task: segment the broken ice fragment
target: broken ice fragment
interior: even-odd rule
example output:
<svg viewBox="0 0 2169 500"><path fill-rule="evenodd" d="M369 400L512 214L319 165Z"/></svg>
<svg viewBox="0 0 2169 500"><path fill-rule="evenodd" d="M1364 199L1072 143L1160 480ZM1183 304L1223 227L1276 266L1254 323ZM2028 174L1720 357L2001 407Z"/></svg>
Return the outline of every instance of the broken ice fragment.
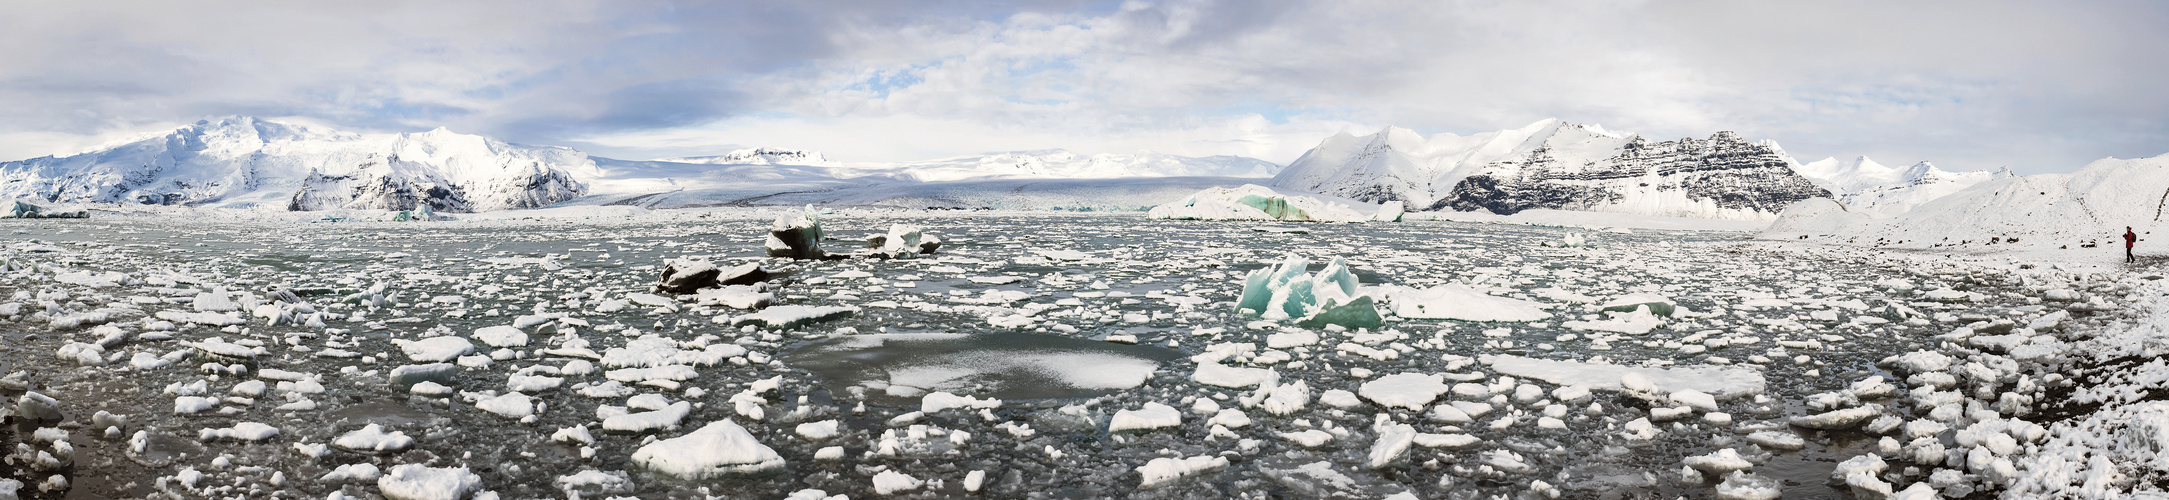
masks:
<svg viewBox="0 0 2169 500"><path fill-rule="evenodd" d="M774 450L760 443L742 427L726 419L713 422L700 429L680 437L661 440L642 446L630 456L632 463L656 472L684 479L705 479L741 474L750 474L783 468L784 461Z"/></svg>

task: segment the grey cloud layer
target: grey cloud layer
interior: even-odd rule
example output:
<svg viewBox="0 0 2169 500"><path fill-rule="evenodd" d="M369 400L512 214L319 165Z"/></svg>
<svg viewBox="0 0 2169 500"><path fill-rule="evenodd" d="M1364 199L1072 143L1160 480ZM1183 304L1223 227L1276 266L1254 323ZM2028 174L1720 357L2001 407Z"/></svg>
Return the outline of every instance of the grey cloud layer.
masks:
<svg viewBox="0 0 2169 500"><path fill-rule="evenodd" d="M1356 2L993 3L987 2L488 2L15 4L0 25L0 136L94 135L225 114L299 115L363 129L453 128L537 143L560 143L597 134L693 128L720 120L786 116L844 120L904 116L1080 138L1165 133L1201 147L1250 139L1199 137L1242 116L1261 114L1291 131L1319 123L1397 124L1427 131L1473 132L1510 127L1553 116L1668 138L1726 129L1779 140L1799 156L1870 154L1891 164L1926 159L1960 168L2018 167L2022 172L2064 170L2101 156L2148 156L2169 152L2169 93L2165 93L2168 7L2144 2Z"/></svg>

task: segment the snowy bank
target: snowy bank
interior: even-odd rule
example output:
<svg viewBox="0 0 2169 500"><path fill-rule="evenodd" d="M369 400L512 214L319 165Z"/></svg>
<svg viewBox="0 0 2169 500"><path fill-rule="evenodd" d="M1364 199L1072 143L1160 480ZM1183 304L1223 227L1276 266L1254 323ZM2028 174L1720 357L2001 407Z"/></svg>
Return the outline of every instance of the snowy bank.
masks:
<svg viewBox="0 0 2169 500"><path fill-rule="evenodd" d="M1212 188L1201 191L1181 200L1153 207L1149 212L1149 217L1157 219L1213 220L1266 220L1320 222L1363 222L1372 220L1375 214L1360 211L1345 203L1326 201L1314 197L1285 193L1263 186L1247 184L1236 188ZM1396 219L1401 208L1395 203L1383 209L1383 214Z"/></svg>

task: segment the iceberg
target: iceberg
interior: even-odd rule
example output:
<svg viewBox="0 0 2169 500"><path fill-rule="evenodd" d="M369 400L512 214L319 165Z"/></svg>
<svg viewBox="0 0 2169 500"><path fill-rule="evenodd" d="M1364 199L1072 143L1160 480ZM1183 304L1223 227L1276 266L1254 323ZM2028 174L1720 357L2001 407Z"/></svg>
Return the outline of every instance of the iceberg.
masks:
<svg viewBox="0 0 2169 500"><path fill-rule="evenodd" d="M794 219L791 215L780 216L773 224L765 245L768 255L796 259L819 259L825 256L818 243L822 237L822 230L819 223L817 210L809 206Z"/></svg>
<svg viewBox="0 0 2169 500"><path fill-rule="evenodd" d="M878 254L892 258L904 258L920 254L933 254L939 247L942 241L933 234L924 232L920 227L904 224L893 224L887 233L875 235L867 239L867 247L876 250Z"/></svg>
<svg viewBox="0 0 2169 500"><path fill-rule="evenodd" d="M1236 188L1212 188L1200 191L1182 200L1153 207L1148 211L1148 216L1155 219L1204 220L1264 220L1322 222L1363 222L1373 220L1373 217L1341 203L1321 201L1315 198L1282 194L1268 187L1247 184Z"/></svg>
<svg viewBox="0 0 2169 500"><path fill-rule="evenodd" d="M1272 267L1254 271L1245 278L1245 284L1236 306L1248 314L1257 314L1267 319L1296 319L1299 325L1316 328L1329 324L1350 328L1376 328L1384 322L1375 307L1375 299L1359 290L1357 278L1349 271L1345 263L1337 258L1316 274L1305 274L1310 261L1292 253L1285 261Z"/></svg>

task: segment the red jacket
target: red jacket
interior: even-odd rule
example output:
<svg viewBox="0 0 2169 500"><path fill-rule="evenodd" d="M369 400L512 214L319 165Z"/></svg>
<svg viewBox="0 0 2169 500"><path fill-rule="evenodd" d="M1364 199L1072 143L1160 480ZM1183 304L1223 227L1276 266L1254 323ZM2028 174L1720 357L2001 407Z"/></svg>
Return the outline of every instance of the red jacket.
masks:
<svg viewBox="0 0 2169 500"><path fill-rule="evenodd" d="M2137 236L2134 232L2128 230L2124 237L2126 244L2127 248L2131 248L2134 246Z"/></svg>

